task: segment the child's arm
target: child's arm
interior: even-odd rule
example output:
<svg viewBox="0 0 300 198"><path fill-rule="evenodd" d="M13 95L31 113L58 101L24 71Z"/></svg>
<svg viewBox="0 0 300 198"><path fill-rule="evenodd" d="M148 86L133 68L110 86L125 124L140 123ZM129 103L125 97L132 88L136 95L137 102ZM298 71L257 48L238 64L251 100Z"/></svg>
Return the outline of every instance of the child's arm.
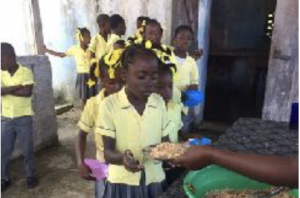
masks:
<svg viewBox="0 0 300 198"><path fill-rule="evenodd" d="M91 171L89 167L84 163L85 153L86 145L86 141L88 133L84 132L85 131L80 130L78 134L78 137L77 142L75 145L76 154L77 160L78 171L80 176L81 177L88 180L95 180L95 178L90 175Z"/></svg>
<svg viewBox="0 0 300 198"><path fill-rule="evenodd" d="M293 158L289 157L279 156L261 156L249 154L237 153L226 151L218 150L211 147L203 146L192 146L181 156L174 161L179 164L193 170L202 168L208 165L212 164L216 164L237 172L244 175L260 181L269 183L274 185L281 186L298 187L298 156Z"/></svg>
<svg viewBox="0 0 300 198"><path fill-rule="evenodd" d="M15 85L17 86L1 87L1 96L10 95L12 95L20 97L30 97L32 94L33 85L24 85L26 86L20 85Z"/></svg>
<svg viewBox="0 0 300 198"><path fill-rule="evenodd" d="M143 168L139 163L138 161L134 159L132 154L130 150L125 151L123 154L117 151L116 152L115 146L116 142L115 139L112 138L107 136L101 136L103 137L104 147L104 157L106 162L110 164L120 165L124 165L127 170L131 172L138 172L142 170Z"/></svg>
<svg viewBox="0 0 300 198"><path fill-rule="evenodd" d="M1 86L1 96L10 95L14 93L16 91L22 88L22 85L18 85L14 86L6 86L8 87Z"/></svg>
<svg viewBox="0 0 300 198"><path fill-rule="evenodd" d="M203 54L203 50L201 49L196 49L198 50L194 50L196 51L192 54L190 55L196 60L197 60L201 58Z"/></svg>
<svg viewBox="0 0 300 198"><path fill-rule="evenodd" d="M54 51L49 49L44 45L43 47L43 51L46 53L48 53L54 56L55 56L63 58L67 56L65 53L59 52Z"/></svg>

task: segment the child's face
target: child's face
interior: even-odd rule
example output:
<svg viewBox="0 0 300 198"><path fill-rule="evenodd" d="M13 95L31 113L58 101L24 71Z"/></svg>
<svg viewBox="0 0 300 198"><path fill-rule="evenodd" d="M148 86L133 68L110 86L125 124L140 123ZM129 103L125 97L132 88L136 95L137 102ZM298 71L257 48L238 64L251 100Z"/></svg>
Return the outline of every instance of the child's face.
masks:
<svg viewBox="0 0 300 198"><path fill-rule="evenodd" d="M82 41L84 45L89 45L91 40L91 36L89 32L85 32L87 33L84 33L82 37L83 37L83 41Z"/></svg>
<svg viewBox="0 0 300 198"><path fill-rule="evenodd" d="M172 75L168 73L166 73L159 76L158 75L158 79L156 89L156 93L157 93L162 96L165 101L166 102L170 101L172 97L173 93L173 82Z"/></svg>
<svg viewBox="0 0 300 198"><path fill-rule="evenodd" d="M136 25L137 25L137 29L142 27L142 20L140 19L138 19Z"/></svg>
<svg viewBox="0 0 300 198"><path fill-rule="evenodd" d="M157 82L157 76L158 62L156 59L152 58L137 58L134 62L128 66L128 69L123 71L124 73L124 80L129 91L134 94L134 95L140 99L145 100L155 91L155 87Z"/></svg>
<svg viewBox="0 0 300 198"><path fill-rule="evenodd" d="M101 81L103 86L104 87L107 94L110 95L117 92L121 89L121 83L120 76L118 75L116 75L114 79L109 78L108 74L106 71L103 77L101 77Z"/></svg>
<svg viewBox="0 0 300 198"><path fill-rule="evenodd" d="M149 40L154 44L160 44L162 36L162 33L159 26L154 24L150 24L146 26L144 35L145 39L145 40Z"/></svg>
<svg viewBox="0 0 300 198"><path fill-rule="evenodd" d="M174 41L175 48L177 48L183 51L188 51L188 49L192 41L192 35L190 31L180 31L175 38Z"/></svg>
<svg viewBox="0 0 300 198"><path fill-rule="evenodd" d="M10 69L16 62L15 57L11 55L9 55L5 53L1 52L1 70L6 71Z"/></svg>
<svg viewBox="0 0 300 198"><path fill-rule="evenodd" d="M103 28L105 32L105 33L110 34L111 32L111 30L110 21L108 20L104 22L102 27L100 28Z"/></svg>
<svg viewBox="0 0 300 198"><path fill-rule="evenodd" d="M120 23L118 27L120 35L125 35L126 31L126 24L125 23L121 23L121 25Z"/></svg>

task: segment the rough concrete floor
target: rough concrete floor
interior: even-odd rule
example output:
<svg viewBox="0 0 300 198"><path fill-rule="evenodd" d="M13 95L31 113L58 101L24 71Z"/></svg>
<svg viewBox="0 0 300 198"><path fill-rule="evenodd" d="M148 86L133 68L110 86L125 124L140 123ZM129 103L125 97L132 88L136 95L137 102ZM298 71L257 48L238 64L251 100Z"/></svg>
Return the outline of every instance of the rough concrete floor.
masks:
<svg viewBox="0 0 300 198"><path fill-rule="evenodd" d="M73 109L62 115L58 116L59 129L58 132L61 146L46 149L36 153L36 165L37 175L40 183L38 187L32 190L27 189L24 176L23 159L20 158L12 161L11 166L12 186L3 193L1 193L1 198L76 198L90 198L94 197L94 186L93 182L83 180L78 176L75 162L74 143L74 139L78 130L76 124L79 118L80 110L76 109ZM89 136L89 143L87 147L87 155L91 157L94 156L95 150L92 136Z"/></svg>

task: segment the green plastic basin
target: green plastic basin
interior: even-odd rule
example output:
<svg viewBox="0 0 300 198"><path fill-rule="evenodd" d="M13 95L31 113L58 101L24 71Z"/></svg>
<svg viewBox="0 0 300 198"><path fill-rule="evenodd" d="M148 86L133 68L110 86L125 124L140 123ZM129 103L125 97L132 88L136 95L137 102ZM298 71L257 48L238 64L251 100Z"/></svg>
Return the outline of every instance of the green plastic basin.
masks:
<svg viewBox="0 0 300 198"><path fill-rule="evenodd" d="M202 198L208 193L212 191L225 189L242 190L261 190L266 189L272 187L271 185L254 180L223 168L215 165L212 165L198 171L192 171L188 173L184 180L184 189L187 195L191 198ZM295 190L290 190L290 194L298 198L298 189L293 189Z"/></svg>

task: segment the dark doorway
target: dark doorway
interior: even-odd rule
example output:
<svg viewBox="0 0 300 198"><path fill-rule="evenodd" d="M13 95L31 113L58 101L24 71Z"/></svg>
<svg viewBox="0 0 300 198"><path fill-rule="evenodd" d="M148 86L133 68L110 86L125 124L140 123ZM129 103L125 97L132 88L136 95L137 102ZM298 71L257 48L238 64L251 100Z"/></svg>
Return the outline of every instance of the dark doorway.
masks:
<svg viewBox="0 0 300 198"><path fill-rule="evenodd" d="M206 102L204 112L204 120L209 121L231 124L241 117L261 117L264 98L269 52L271 41L268 35L270 30L269 26L273 26L268 17L275 12L276 4L276 0L242 0L213 0L211 14L210 45L210 49L207 73Z"/></svg>

